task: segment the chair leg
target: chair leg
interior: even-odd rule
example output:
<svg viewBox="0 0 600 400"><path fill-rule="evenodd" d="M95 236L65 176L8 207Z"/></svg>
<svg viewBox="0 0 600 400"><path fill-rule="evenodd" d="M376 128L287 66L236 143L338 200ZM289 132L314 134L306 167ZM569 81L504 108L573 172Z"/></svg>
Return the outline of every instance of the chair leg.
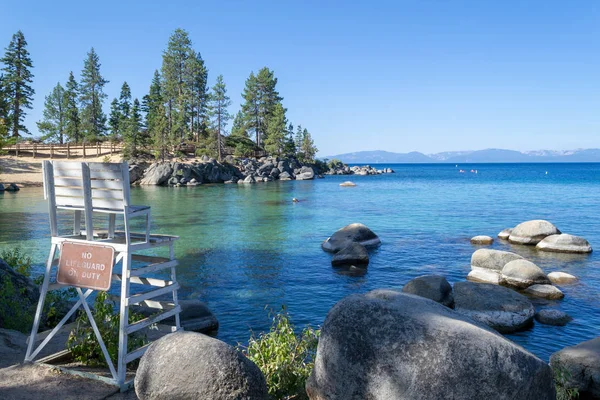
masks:
<svg viewBox="0 0 600 400"><path fill-rule="evenodd" d="M76 235L80 235L81 233L81 217L82 213L81 210L76 210L75 213L74 217L74 221L73 234Z"/></svg>
<svg viewBox="0 0 600 400"><path fill-rule="evenodd" d="M150 233L150 213L149 211L146 215L146 243L149 243Z"/></svg>
<svg viewBox="0 0 600 400"><path fill-rule="evenodd" d="M125 382L126 374L126 365L125 358L127 354L128 346L128 335L126 331L128 325L129 309L127 302L129 297L130 285L131 255L128 249L122 260L122 274L121 289L120 312L119 346L117 372L118 376L118 384L121 385Z"/></svg>
<svg viewBox="0 0 600 400"><path fill-rule="evenodd" d="M109 219L108 234L108 238L114 238L115 234L115 227L116 215L114 214L109 214Z"/></svg>

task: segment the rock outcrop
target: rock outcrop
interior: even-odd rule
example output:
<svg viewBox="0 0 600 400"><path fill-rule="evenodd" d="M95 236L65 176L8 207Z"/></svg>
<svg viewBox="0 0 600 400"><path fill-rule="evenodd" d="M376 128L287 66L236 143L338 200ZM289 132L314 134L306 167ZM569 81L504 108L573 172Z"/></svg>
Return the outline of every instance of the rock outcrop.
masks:
<svg viewBox="0 0 600 400"><path fill-rule="evenodd" d="M522 259L519 259L508 262L503 268L501 272L502 282L508 285L519 289L523 289L536 284L549 284L550 281L539 267L530 261Z"/></svg>
<svg viewBox="0 0 600 400"><path fill-rule="evenodd" d="M353 223L337 231L330 237L323 242L322 245L323 250L330 252L338 252L352 243L358 243L366 247L377 247L381 242L378 236L365 225L358 223Z"/></svg>
<svg viewBox="0 0 600 400"><path fill-rule="evenodd" d="M512 231L509 237L509 242L517 244L534 245L538 244L541 241L548 236L562 233L553 225L553 224L545 220L530 220L522 223L516 226Z"/></svg>
<svg viewBox="0 0 600 400"><path fill-rule="evenodd" d="M366 267L369 263L369 256L366 248L362 245L360 243L352 242L338 252L334 254L331 261L333 266L349 266Z"/></svg>
<svg viewBox="0 0 600 400"><path fill-rule="evenodd" d="M482 235L478 235L470 239L470 243L472 244L481 245L489 245L493 243L493 238L489 236Z"/></svg>
<svg viewBox="0 0 600 400"><path fill-rule="evenodd" d="M553 354L550 359L550 364L552 368L561 371L566 379L564 386L569 389L577 389L581 398L600 398L600 337L569 347L567 347Z"/></svg>
<svg viewBox="0 0 600 400"><path fill-rule="evenodd" d="M558 234L547 236L536 245L536 249L549 252L572 253L588 253L592 252L592 248L588 241L584 238L567 234Z"/></svg>
<svg viewBox="0 0 600 400"><path fill-rule="evenodd" d="M431 300L387 290L377 290L368 293L348 296L336 304L329 312L321 330L314 370L306 384L307 394L311 400L369 400L490 399L523 399L554 400L555 392L551 370L546 363L488 328Z"/></svg>
<svg viewBox="0 0 600 400"><path fill-rule="evenodd" d="M548 325L559 326L563 326L573 320L573 318L567 314L559 310L551 309L545 309L538 311L535 315L535 320L543 324Z"/></svg>
<svg viewBox="0 0 600 400"><path fill-rule="evenodd" d="M501 333L509 333L525 329L530 326L534 318L535 310L530 301L524 296L506 287L483 283L463 282L459 282L454 285L455 310L460 313L487 325Z"/></svg>
<svg viewBox="0 0 600 400"><path fill-rule="evenodd" d="M471 266L473 267L486 269L500 272L507 263L514 260L522 259L524 258L517 254L505 251L486 249L479 249L472 254L471 261Z"/></svg>
<svg viewBox="0 0 600 400"><path fill-rule="evenodd" d="M507 228L498 233L497 237L500 239L504 240L508 240L509 237L513 229L514 228Z"/></svg>
<svg viewBox="0 0 600 400"><path fill-rule="evenodd" d="M438 275L424 275L410 280L402 289L403 293L413 294L422 297L432 300L445 306L450 308L454 308L454 300L453 291L451 286L445 277Z"/></svg>
<svg viewBox="0 0 600 400"><path fill-rule="evenodd" d="M233 399L268 400L268 393L265 379L258 367L233 347L219 340L198 333L182 331L167 335L151 344L141 360L135 378L135 391L140 400L181 399L227 400Z"/></svg>

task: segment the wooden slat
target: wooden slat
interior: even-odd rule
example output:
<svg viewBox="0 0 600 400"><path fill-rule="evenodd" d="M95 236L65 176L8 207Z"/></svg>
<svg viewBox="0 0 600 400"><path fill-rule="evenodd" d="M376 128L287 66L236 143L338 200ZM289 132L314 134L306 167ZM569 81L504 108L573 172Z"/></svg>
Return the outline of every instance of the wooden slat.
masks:
<svg viewBox="0 0 600 400"><path fill-rule="evenodd" d="M107 170L90 170L90 175L92 179L98 179L117 180L121 180L122 176L120 170L119 172L115 171Z"/></svg>
<svg viewBox="0 0 600 400"><path fill-rule="evenodd" d="M159 279L142 277L132 276L130 279L130 283L139 284L157 287L165 287L173 283L172 281L168 280L163 280ZM114 280L121 281L123 276L120 274L113 274L112 277Z"/></svg>
<svg viewBox="0 0 600 400"><path fill-rule="evenodd" d="M149 263L161 263L166 262L171 260L169 258L153 256L137 254L132 254L131 257L133 261L137 261Z"/></svg>
<svg viewBox="0 0 600 400"><path fill-rule="evenodd" d="M93 198L92 201L92 206L94 209L99 208L119 210L123 210L124 208L124 204L122 199L112 198L114 199L101 199Z"/></svg>
<svg viewBox="0 0 600 400"><path fill-rule="evenodd" d="M105 189L122 190L123 186L123 182L116 180L92 179L91 182L91 187L94 189Z"/></svg>
<svg viewBox="0 0 600 400"><path fill-rule="evenodd" d="M56 196L78 197L83 197L83 190L82 188L78 188L66 187L55 186L55 192Z"/></svg>
<svg viewBox="0 0 600 400"><path fill-rule="evenodd" d="M136 308L145 308L158 309L169 310L175 307L175 303L167 301L145 300L137 305ZM116 296L118 301L120 298Z"/></svg>
<svg viewBox="0 0 600 400"><path fill-rule="evenodd" d="M126 299L126 304L129 305L133 304L137 304L145 300L157 297L161 295L166 294L179 289L179 283L174 283L165 287L147 292L134 295Z"/></svg>
<svg viewBox="0 0 600 400"><path fill-rule="evenodd" d="M132 277L139 276L158 271L168 268L176 267L179 263L175 260L171 260L166 262L151 264L145 267L135 268L136 269L131 269L130 273Z"/></svg>
<svg viewBox="0 0 600 400"><path fill-rule="evenodd" d="M53 170L55 178L56 177L78 177L78 178L82 177L82 173L80 164L78 168L73 166L53 166ZM71 163L74 164L76 163Z"/></svg>
<svg viewBox="0 0 600 400"><path fill-rule="evenodd" d="M168 311L161 312L156 315L149 317L143 319L135 323L128 325L126 329L128 335L140 330L158 322L173 316L181 312L181 308L182 307L178 306Z"/></svg>
<svg viewBox="0 0 600 400"><path fill-rule="evenodd" d="M121 172L121 169L123 164L121 163L110 163L92 162L88 162L89 167L91 171L108 171Z"/></svg>
<svg viewBox="0 0 600 400"><path fill-rule="evenodd" d="M84 205L84 199L81 197L70 197L56 196L56 205L59 206L70 206L83 207Z"/></svg>
<svg viewBox="0 0 600 400"><path fill-rule="evenodd" d="M57 177L55 179L54 178L55 186L78 187L82 187L82 181L81 179L73 178L67 178Z"/></svg>
<svg viewBox="0 0 600 400"><path fill-rule="evenodd" d="M121 190L95 189L92 188L92 198L105 199L117 199L122 200L123 196L123 191ZM109 181L105 181L103 182L107 182Z"/></svg>

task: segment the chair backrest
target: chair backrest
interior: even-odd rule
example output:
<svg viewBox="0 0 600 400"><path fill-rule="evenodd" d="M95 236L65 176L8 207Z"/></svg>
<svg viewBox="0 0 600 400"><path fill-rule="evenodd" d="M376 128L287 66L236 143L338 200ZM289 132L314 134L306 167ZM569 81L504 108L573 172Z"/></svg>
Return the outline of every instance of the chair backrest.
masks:
<svg viewBox="0 0 600 400"><path fill-rule="evenodd" d="M49 202L52 235L57 237L56 220L56 208L71 208L85 211L86 219L86 229L89 233L91 229L91 216L93 210L111 210L123 212L129 205L129 169L127 163L88 163L49 161L43 161L44 179L44 196Z"/></svg>

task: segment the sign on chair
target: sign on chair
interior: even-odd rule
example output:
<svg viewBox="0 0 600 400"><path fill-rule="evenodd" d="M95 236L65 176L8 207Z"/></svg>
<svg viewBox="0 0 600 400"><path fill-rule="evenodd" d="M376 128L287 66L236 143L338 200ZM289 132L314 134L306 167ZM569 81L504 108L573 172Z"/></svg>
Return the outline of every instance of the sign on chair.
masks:
<svg viewBox="0 0 600 400"><path fill-rule="evenodd" d="M57 277L57 281L59 284L104 291L109 290L112 278L112 271L114 263L114 248L107 246L76 243L64 241L60 253Z"/></svg>

